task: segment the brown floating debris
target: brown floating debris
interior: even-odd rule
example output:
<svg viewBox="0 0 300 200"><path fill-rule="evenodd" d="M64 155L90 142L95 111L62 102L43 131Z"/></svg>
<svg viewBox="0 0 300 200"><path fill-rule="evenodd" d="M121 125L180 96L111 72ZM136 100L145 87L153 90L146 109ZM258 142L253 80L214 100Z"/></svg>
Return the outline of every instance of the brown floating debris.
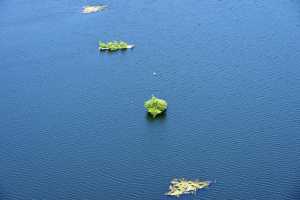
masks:
<svg viewBox="0 0 300 200"><path fill-rule="evenodd" d="M196 193L196 191L201 189L206 188L211 184L211 181L202 181L196 180L194 181L190 180L186 180L183 178L181 179L173 179L169 187L169 191L166 193L165 193L166 195L178 197L184 194L192 194Z"/></svg>
<svg viewBox="0 0 300 200"><path fill-rule="evenodd" d="M97 12L102 11L108 6L104 5L95 5L93 6L89 5L84 7L83 8L81 12L85 14L93 13Z"/></svg>

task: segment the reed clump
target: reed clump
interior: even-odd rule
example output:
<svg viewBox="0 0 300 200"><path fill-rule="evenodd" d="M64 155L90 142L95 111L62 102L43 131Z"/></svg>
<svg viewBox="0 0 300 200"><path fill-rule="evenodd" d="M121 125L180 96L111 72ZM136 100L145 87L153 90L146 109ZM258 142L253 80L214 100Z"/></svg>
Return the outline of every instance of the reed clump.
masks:
<svg viewBox="0 0 300 200"><path fill-rule="evenodd" d="M152 98L145 102L144 105L148 112L149 113L151 114L154 119L157 115L158 115L163 113L167 108L168 105L166 101L162 99L157 98L154 96L152 96Z"/></svg>
<svg viewBox="0 0 300 200"><path fill-rule="evenodd" d="M104 5L95 5L91 6L93 5L89 5L84 7L83 8L81 12L85 14L88 14L102 11L108 6Z"/></svg>
<svg viewBox="0 0 300 200"><path fill-rule="evenodd" d="M174 179L171 181L171 185L169 186L169 190L166 194L166 195L178 197L184 194L193 194L197 192L195 191L205 188L207 188L210 184L212 182L208 181L201 181L197 180L193 181L192 180L188 180L181 178L183 179Z"/></svg>
<svg viewBox="0 0 300 200"><path fill-rule="evenodd" d="M124 50L129 49L134 47L134 45L130 45L127 43L123 41L116 41L106 42L108 43L102 42L100 40L99 45L99 50L103 51L107 50L108 51L113 51Z"/></svg>

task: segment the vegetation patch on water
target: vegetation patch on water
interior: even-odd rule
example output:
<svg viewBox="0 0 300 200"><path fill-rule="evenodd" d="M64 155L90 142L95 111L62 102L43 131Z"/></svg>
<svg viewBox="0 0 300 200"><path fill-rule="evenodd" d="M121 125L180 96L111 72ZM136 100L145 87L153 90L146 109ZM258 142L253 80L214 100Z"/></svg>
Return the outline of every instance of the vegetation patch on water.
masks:
<svg viewBox="0 0 300 200"><path fill-rule="evenodd" d="M99 45L99 50L103 51L107 50L108 51L114 51L130 49L134 47L134 45L130 45L125 42L121 41L117 41L107 42L109 43L101 42L100 40Z"/></svg>
<svg viewBox="0 0 300 200"><path fill-rule="evenodd" d="M178 197L184 194L192 194L196 193L196 191L200 189L207 188L210 184L212 182L208 181L202 181L196 180L194 181L190 180L186 180L182 178L183 179L173 179L169 187L169 191L166 194L166 195Z"/></svg>
<svg viewBox="0 0 300 200"><path fill-rule="evenodd" d="M98 12L102 11L108 6L104 5L95 5L93 6L89 5L84 7L83 6L82 13L87 14Z"/></svg>
<svg viewBox="0 0 300 200"><path fill-rule="evenodd" d="M144 105L148 112L149 113L151 114L154 119L157 115L158 115L162 113L166 110L168 105L166 101L162 99L159 99L154 96L152 96L152 98L145 102Z"/></svg>

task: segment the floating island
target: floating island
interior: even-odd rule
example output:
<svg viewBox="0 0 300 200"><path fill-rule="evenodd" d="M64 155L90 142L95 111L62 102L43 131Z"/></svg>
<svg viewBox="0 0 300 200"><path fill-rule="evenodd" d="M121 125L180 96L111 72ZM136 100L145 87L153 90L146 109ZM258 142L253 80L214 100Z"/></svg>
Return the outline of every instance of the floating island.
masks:
<svg viewBox="0 0 300 200"><path fill-rule="evenodd" d="M149 113L151 114L154 119L157 115L158 115L163 113L167 108L168 105L166 101L162 99L159 99L154 96L152 96L152 98L144 103L144 105L148 112Z"/></svg>
<svg viewBox="0 0 300 200"><path fill-rule="evenodd" d="M174 179L171 181L171 185L169 187L169 191L166 193L165 194L169 196L173 196L178 197L184 194L195 194L197 190L204 189L202 188L207 188L211 183L211 181L201 181L197 180L193 181L192 180L188 180L181 178L183 179Z"/></svg>
<svg viewBox="0 0 300 200"><path fill-rule="evenodd" d="M95 5L93 6L89 5L84 7L83 8L81 12L85 14L88 14L102 11L106 8L108 7L105 5Z"/></svg>
<svg viewBox="0 0 300 200"><path fill-rule="evenodd" d="M99 44L99 50L103 51L107 50L108 51L113 51L124 50L134 48L134 45L130 45L125 42L121 41L114 41L106 43L100 41Z"/></svg>

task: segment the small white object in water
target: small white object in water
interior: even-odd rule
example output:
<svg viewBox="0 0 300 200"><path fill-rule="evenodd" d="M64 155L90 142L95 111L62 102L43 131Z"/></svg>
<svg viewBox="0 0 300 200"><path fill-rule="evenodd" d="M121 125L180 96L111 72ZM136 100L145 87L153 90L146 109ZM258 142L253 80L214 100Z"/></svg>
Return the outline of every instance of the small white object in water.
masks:
<svg viewBox="0 0 300 200"><path fill-rule="evenodd" d="M154 77L156 74L157 76L156 72L153 72Z"/></svg>
<svg viewBox="0 0 300 200"><path fill-rule="evenodd" d="M135 47L135 45L129 45L131 44L127 45L127 49L130 49Z"/></svg>
<svg viewBox="0 0 300 200"><path fill-rule="evenodd" d="M93 6L87 6L83 7L82 12L82 13L87 14L97 12L104 10L107 6L103 5L97 5Z"/></svg>

